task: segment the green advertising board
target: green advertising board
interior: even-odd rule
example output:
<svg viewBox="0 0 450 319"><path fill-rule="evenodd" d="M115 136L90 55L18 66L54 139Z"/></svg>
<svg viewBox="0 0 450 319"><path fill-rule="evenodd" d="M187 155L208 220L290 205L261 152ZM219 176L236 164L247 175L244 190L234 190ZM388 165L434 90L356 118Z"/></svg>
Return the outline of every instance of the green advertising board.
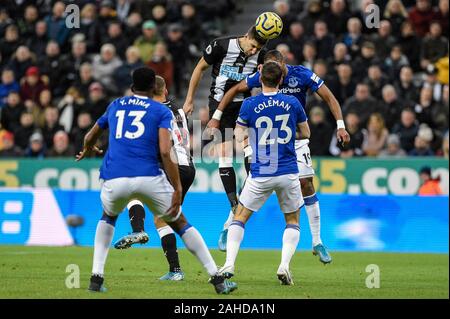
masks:
<svg viewBox="0 0 450 319"><path fill-rule="evenodd" d="M448 168L448 160L440 158L408 158L402 159L373 159L365 158L355 159L315 158L313 164L316 174L314 179L317 192L322 193L334 193L365 194L382 195L386 194L405 195L416 194L420 185L420 180L418 172L422 166L428 165L433 169L433 173L441 176L441 185L445 193L448 194L449 175ZM99 174L99 168L101 160L93 159L76 162L70 159L47 159L43 160L29 159L9 159L0 161L0 187L49 187L62 189L95 190L100 189ZM197 163L196 179L190 191L197 192L222 192L223 189L218 172L218 165L214 163ZM246 174L242 164L235 164L239 186L244 181Z"/></svg>

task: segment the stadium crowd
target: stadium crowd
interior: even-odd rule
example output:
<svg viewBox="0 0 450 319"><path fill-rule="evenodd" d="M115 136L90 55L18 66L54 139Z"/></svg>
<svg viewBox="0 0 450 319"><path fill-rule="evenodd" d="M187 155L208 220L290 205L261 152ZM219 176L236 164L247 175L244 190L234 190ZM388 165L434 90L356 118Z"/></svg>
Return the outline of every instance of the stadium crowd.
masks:
<svg viewBox="0 0 450 319"><path fill-rule="evenodd" d="M114 97L130 94L131 70L146 64L165 78L169 90L174 97L182 100L193 66L210 40L227 32L226 26L238 12L238 1L228 0L115 0L52 1L48 0L3 0L0 5L0 156L54 157L75 155L81 148L84 135ZM345 0L278 1L274 2L274 9L284 22L283 35L267 44L268 48L281 50L289 64L300 64L311 69L322 78L341 104L351 143L345 146L339 145L335 139L335 123L327 106L314 94L309 96L306 108L311 129L310 153L315 156L448 156L449 144L449 111L448 0L402 0L374 1L380 7L381 17L378 27L368 29L366 8L374 0L363 0L357 5ZM65 6L75 1L80 7L80 28L67 28ZM195 116L206 127L208 112L203 106Z"/></svg>

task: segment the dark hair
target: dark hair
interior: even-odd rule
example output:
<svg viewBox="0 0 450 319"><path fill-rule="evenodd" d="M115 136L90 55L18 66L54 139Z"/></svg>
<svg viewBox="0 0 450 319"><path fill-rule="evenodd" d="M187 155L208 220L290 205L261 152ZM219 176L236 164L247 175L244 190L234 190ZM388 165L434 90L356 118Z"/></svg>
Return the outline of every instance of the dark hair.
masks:
<svg viewBox="0 0 450 319"><path fill-rule="evenodd" d="M261 73L261 80L264 85L271 88L275 88L278 86L283 75L283 73L280 65L276 62L269 61L262 66Z"/></svg>
<svg viewBox="0 0 450 319"><path fill-rule="evenodd" d="M132 91L134 92L138 91L145 92L149 91L153 89L155 84L155 73L153 69L146 67L142 67L133 71L132 76L133 82L131 88Z"/></svg>
<svg viewBox="0 0 450 319"><path fill-rule="evenodd" d="M267 40L258 35L257 31L256 30L255 26L253 26L248 30L247 34L250 39L254 39L260 44L263 46L267 43Z"/></svg>
<svg viewBox="0 0 450 319"><path fill-rule="evenodd" d="M266 52L264 56L264 62L270 61L268 60L275 61L280 62L280 63L284 61L284 57L280 51L276 50L271 50L267 52Z"/></svg>

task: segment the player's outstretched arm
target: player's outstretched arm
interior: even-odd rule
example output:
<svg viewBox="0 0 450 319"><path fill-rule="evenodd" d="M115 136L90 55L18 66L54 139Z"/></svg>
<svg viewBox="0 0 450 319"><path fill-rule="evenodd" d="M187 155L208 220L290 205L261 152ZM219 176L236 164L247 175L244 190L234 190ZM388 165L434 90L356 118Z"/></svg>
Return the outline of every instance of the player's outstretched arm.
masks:
<svg viewBox="0 0 450 319"><path fill-rule="evenodd" d="M215 112L210 120L207 125L207 128L219 128L219 125L221 117L223 112L226 108L233 100L234 98L238 93L247 92L249 89L247 85L246 80L243 80L238 83L229 89L224 95L217 108Z"/></svg>
<svg viewBox="0 0 450 319"><path fill-rule="evenodd" d="M333 94L324 83L317 91L319 95L328 105L331 111L337 122L338 129L336 134L338 141L344 145L350 142L350 134L346 131L343 119L341 108L339 103Z"/></svg>
<svg viewBox="0 0 450 319"><path fill-rule="evenodd" d="M244 126L240 125L236 123L234 134L237 142L241 143L242 142L247 138L248 138L248 128Z"/></svg>
<svg viewBox="0 0 450 319"><path fill-rule="evenodd" d="M203 75L203 73L210 65L206 62L204 58L200 58L200 59L193 72L190 80L188 92L183 106L183 110L186 114L190 115L193 111L194 109L193 100L194 102L194 97L201 79Z"/></svg>
<svg viewBox="0 0 450 319"><path fill-rule="evenodd" d="M181 204L181 200L182 188L179 175L178 167L176 162L172 160L171 155L172 144L170 131L165 128L159 128L159 143L160 153L164 169L174 189L174 192L172 198L172 203L170 208L168 214L174 217L178 214Z"/></svg>
<svg viewBox="0 0 450 319"><path fill-rule="evenodd" d="M83 150L76 155L76 161L81 161L84 157L89 156L95 153L96 154L102 154L103 150L99 149L95 144L101 135L103 131L103 129L96 123L91 129L85 136L84 141Z"/></svg>

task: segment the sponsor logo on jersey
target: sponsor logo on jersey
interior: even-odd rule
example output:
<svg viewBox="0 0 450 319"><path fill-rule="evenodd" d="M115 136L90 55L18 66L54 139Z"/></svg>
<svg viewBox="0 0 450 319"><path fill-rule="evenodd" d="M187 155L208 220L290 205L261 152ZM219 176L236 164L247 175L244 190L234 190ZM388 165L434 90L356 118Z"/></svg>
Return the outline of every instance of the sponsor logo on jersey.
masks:
<svg viewBox="0 0 450 319"><path fill-rule="evenodd" d="M244 79L247 76L239 72L239 67L226 65L221 65L221 67L219 73L220 76L224 76L232 80L236 81L240 81Z"/></svg>
<svg viewBox="0 0 450 319"><path fill-rule="evenodd" d="M292 88L284 87L279 89L279 93L286 94L290 94L301 93L302 91L302 89L300 88Z"/></svg>

